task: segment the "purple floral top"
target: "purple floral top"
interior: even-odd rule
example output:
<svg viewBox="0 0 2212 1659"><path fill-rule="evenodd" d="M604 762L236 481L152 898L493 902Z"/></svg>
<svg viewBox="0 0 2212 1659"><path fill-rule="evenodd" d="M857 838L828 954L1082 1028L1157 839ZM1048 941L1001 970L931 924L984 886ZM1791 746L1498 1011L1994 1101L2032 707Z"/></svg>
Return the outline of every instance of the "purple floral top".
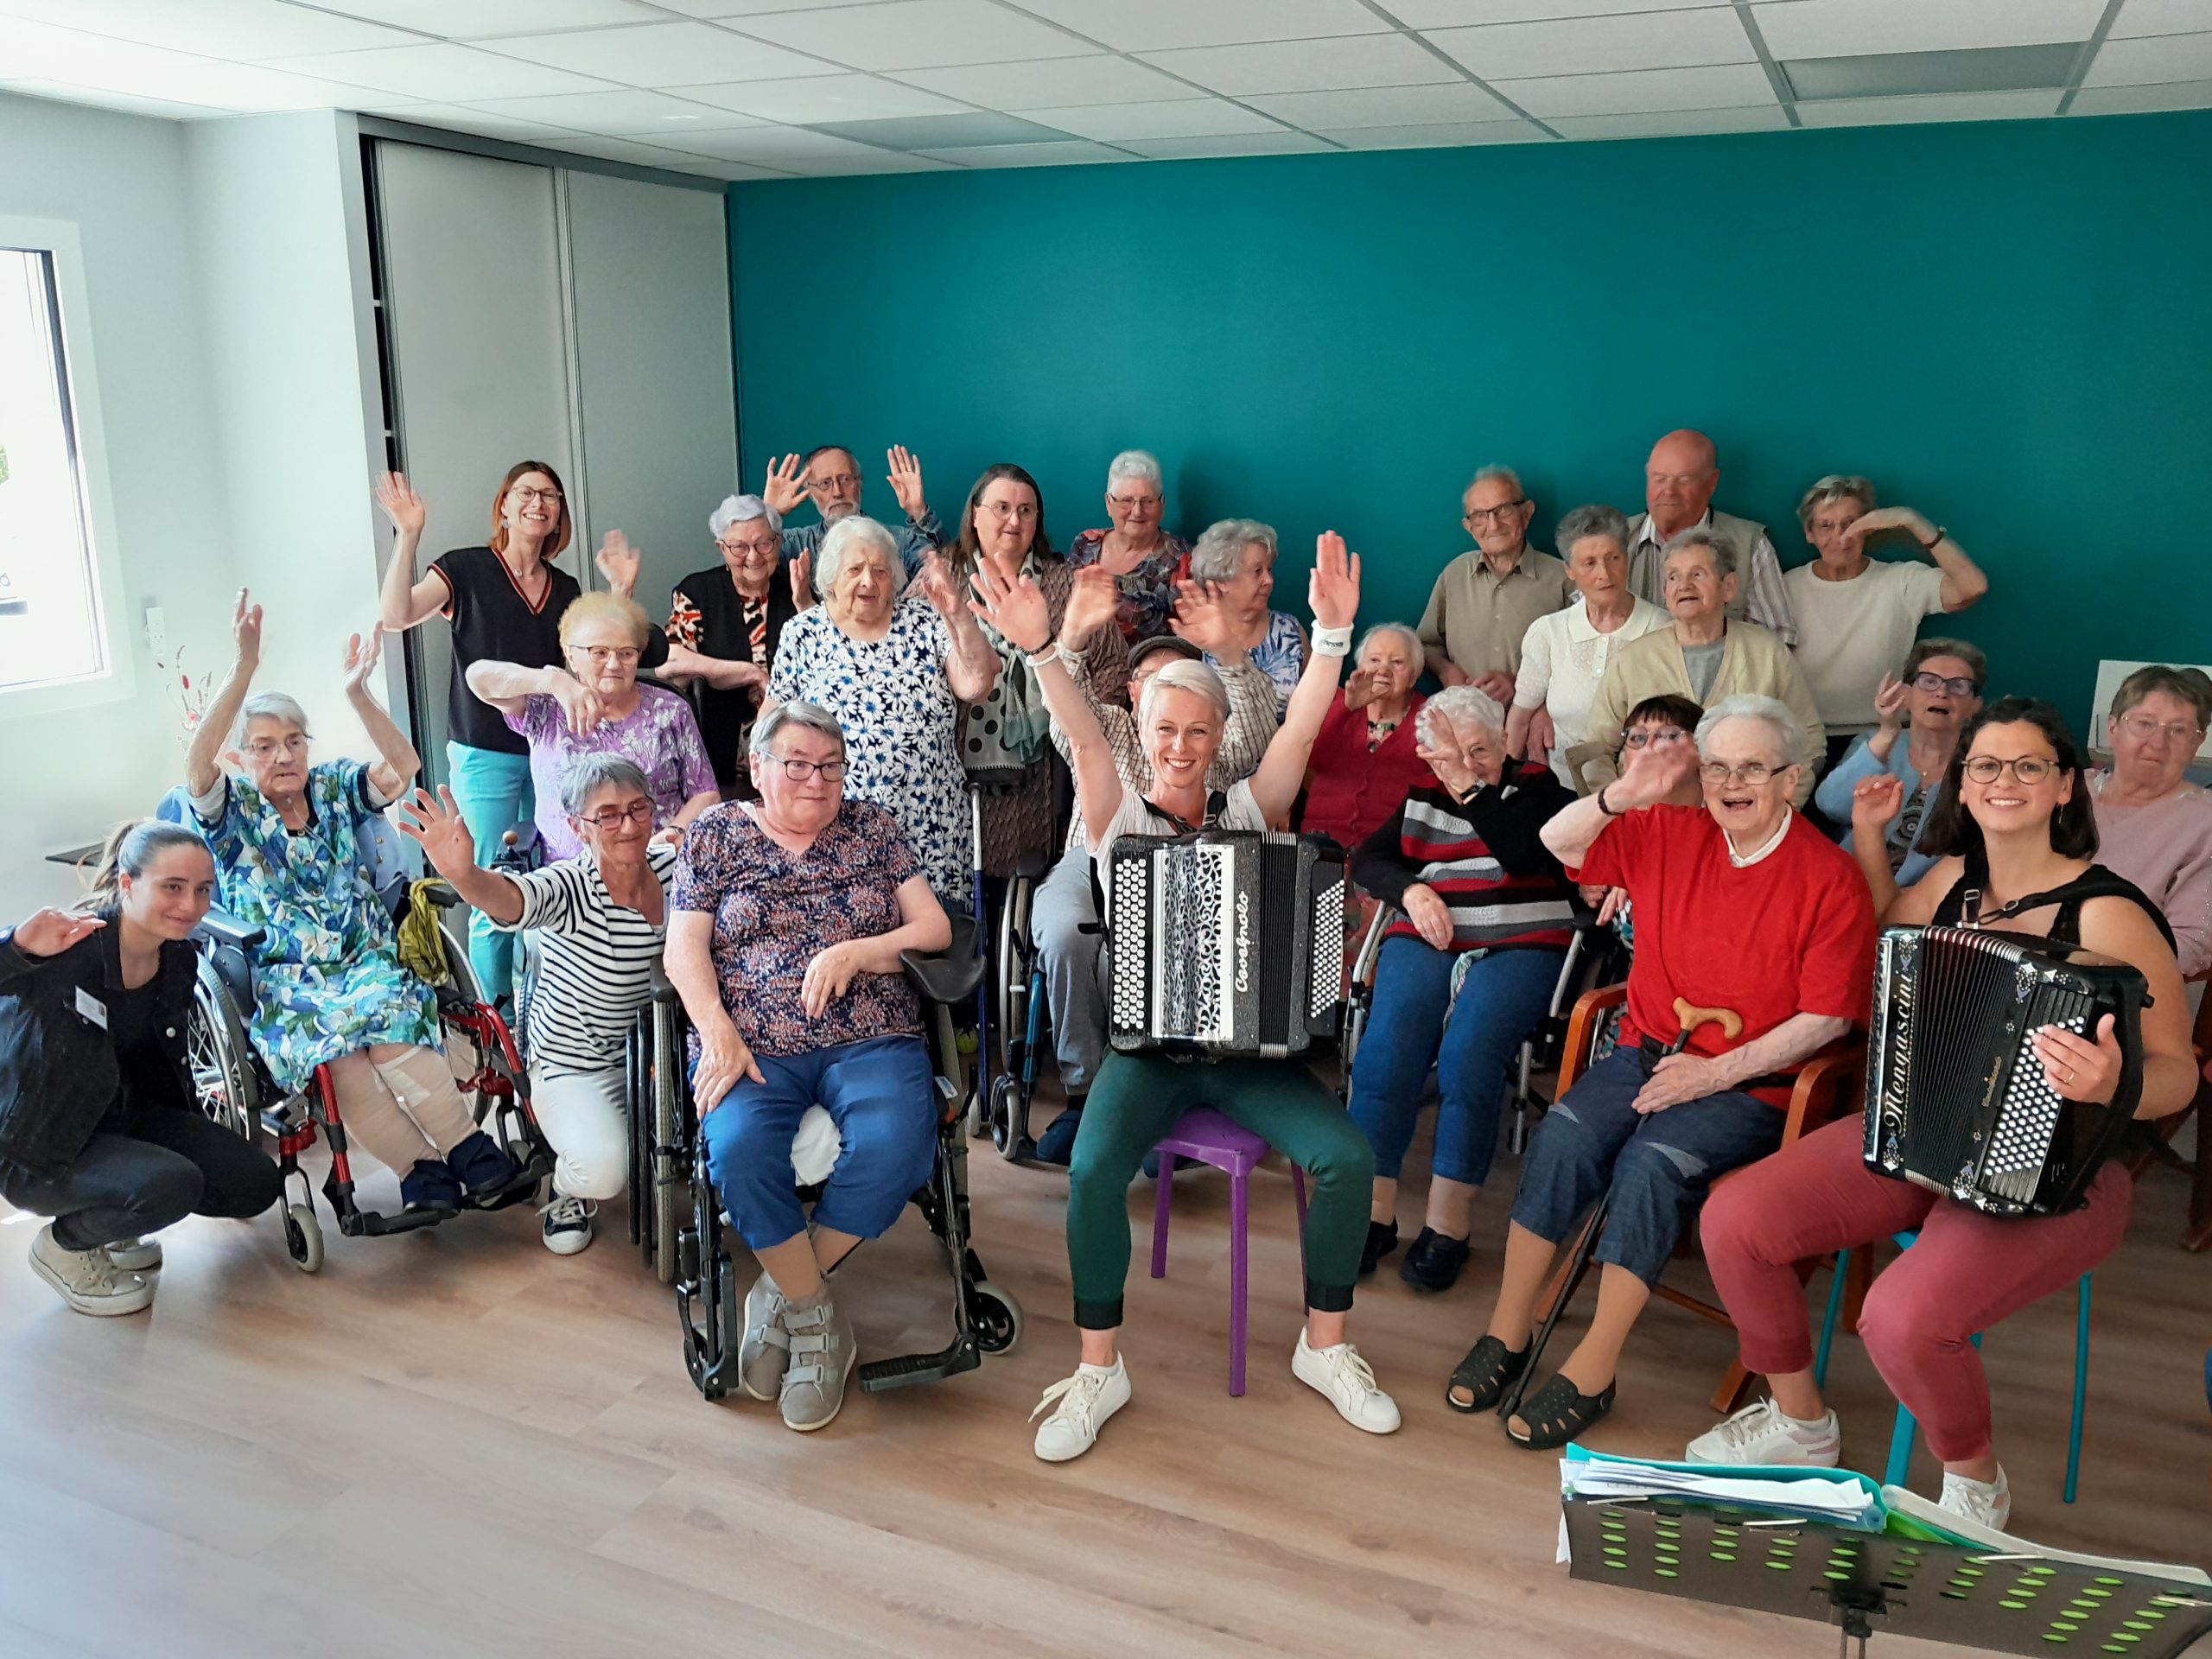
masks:
<svg viewBox="0 0 2212 1659"><path fill-rule="evenodd" d="M711 952L722 1003L749 1049L781 1058L884 1036L921 1033L918 1001L902 974L860 973L818 1019L808 1016L800 1000L804 976L811 959L830 945L891 931L904 921L896 890L924 868L891 813L873 803L847 799L804 854L791 854L766 834L742 803L711 808L694 823L679 854L672 907L714 916Z"/></svg>
<svg viewBox="0 0 2212 1659"><path fill-rule="evenodd" d="M534 821L550 861L577 857L583 847L569 826L563 802L562 777L569 763L580 755L600 753L617 754L633 761L645 773L654 805L655 828L665 827L691 797L718 788L690 705L681 695L660 687L640 684L639 707L622 720L606 721L584 737L571 734L558 701L549 696L527 696L522 714L506 714L506 724L528 741L535 804Z"/></svg>
<svg viewBox="0 0 2212 1659"><path fill-rule="evenodd" d="M1116 578L1120 591L1116 619L1126 640L1130 644L1166 632L1175 594L1173 583L1184 575L1192 543L1183 538L1163 531L1160 548L1130 571ZM1097 563L1109 530L1089 530L1077 536L1067 551L1066 563L1077 570Z"/></svg>

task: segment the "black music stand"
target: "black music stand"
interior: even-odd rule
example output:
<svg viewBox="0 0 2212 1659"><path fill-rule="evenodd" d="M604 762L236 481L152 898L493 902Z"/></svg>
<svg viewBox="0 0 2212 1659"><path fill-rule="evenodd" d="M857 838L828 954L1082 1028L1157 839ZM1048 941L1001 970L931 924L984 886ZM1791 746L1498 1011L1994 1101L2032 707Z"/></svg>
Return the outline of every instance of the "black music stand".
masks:
<svg viewBox="0 0 2212 1659"><path fill-rule="evenodd" d="M2024 1656L2172 1659L2212 1630L2212 1589L2145 1574L2082 1567L1984 1548L1852 1530L1827 1521L1745 1507L1680 1500L1572 1497L1563 1500L1574 1579L1618 1584L1697 1601L1839 1624L1845 1659L1878 1633L1893 1633Z"/></svg>

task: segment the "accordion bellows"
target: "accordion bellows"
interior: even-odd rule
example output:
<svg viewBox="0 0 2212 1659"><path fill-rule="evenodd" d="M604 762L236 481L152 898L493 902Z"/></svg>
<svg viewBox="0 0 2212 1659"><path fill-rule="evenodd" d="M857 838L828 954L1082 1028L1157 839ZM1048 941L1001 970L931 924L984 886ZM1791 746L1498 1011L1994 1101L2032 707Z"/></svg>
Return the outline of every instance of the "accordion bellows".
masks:
<svg viewBox="0 0 2212 1659"><path fill-rule="evenodd" d="M1887 928L1878 950L1864 1117L1866 1162L1880 1173L1934 1189L1994 1216L2046 1215L2074 1208L2125 1133L2140 1097L2140 1011L2149 1000L2143 975L2126 964L2033 937L1972 927ZM2036 1030L2051 1025L2091 1038L2105 1014L2113 1014L2124 1065L2113 1101L2105 1106L2067 1101L2052 1090L2031 1043Z"/></svg>
<svg viewBox="0 0 2212 1659"><path fill-rule="evenodd" d="M1279 1058L1305 1052L1314 1036L1334 1032L1344 990L1344 854L1325 836L1254 831L1208 830L1178 837L1123 836L1107 849L1100 875L1109 900L1107 933L1108 1039L1117 1050Z"/></svg>

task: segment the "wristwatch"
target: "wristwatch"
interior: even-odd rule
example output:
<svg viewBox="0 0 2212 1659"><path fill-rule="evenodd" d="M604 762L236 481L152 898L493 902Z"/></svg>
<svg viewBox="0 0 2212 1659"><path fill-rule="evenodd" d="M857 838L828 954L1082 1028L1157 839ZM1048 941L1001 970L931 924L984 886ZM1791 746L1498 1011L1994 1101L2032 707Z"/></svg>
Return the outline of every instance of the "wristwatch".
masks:
<svg viewBox="0 0 2212 1659"><path fill-rule="evenodd" d="M1929 540L1921 543L1923 551L1932 553L1933 548L1945 539L1948 533L1944 526L1939 525L1935 528L1934 536Z"/></svg>

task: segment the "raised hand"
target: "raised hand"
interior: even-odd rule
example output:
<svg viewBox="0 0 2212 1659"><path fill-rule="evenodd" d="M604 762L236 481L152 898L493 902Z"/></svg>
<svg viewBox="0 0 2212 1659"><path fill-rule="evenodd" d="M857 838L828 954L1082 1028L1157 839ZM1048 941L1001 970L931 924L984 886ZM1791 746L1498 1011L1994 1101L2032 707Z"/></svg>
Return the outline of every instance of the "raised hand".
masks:
<svg viewBox="0 0 2212 1659"><path fill-rule="evenodd" d="M982 560L969 580L975 596L968 608L1015 647L1028 653L1040 651L1051 638L1049 604L1033 578L1020 573L1011 578L1001 575ZM930 565L940 563L932 554Z"/></svg>
<svg viewBox="0 0 2212 1659"><path fill-rule="evenodd" d="M1935 527L1925 517L1909 506L1899 505L1877 509L1862 516L1845 529L1843 535L1855 545L1866 539L1890 531L1903 531L1923 546L1934 539Z"/></svg>
<svg viewBox="0 0 2212 1659"><path fill-rule="evenodd" d="M242 588L238 591L232 626L237 663L241 666L251 668L257 665L260 654L264 611L260 606L250 603L248 589Z"/></svg>
<svg viewBox="0 0 2212 1659"><path fill-rule="evenodd" d="M894 446L887 452L888 480L900 509L910 519L918 518L927 510L920 462L903 446Z"/></svg>
<svg viewBox="0 0 2212 1659"><path fill-rule="evenodd" d="M42 958L56 956L106 925L103 918L46 907L34 912L14 929L11 938L15 947L28 957Z"/></svg>
<svg viewBox="0 0 2212 1659"><path fill-rule="evenodd" d="M381 658L383 631L380 624L373 624L365 634L358 633L349 636L346 650L343 689L348 697L368 695L368 680Z"/></svg>
<svg viewBox="0 0 2212 1659"><path fill-rule="evenodd" d="M1885 672L1874 697L1874 707L1879 727L1893 733L1904 728L1909 701L1908 684Z"/></svg>
<svg viewBox="0 0 2212 1659"><path fill-rule="evenodd" d="M620 529L607 531L595 558L595 566L612 590L626 598L631 595L641 570L642 553L632 545Z"/></svg>
<svg viewBox="0 0 2212 1659"><path fill-rule="evenodd" d="M404 474L389 471L378 476L372 484L377 503L402 537L419 537L426 525L427 506L415 492Z"/></svg>
<svg viewBox="0 0 2212 1659"><path fill-rule="evenodd" d="M1358 555L1348 553L1342 537L1332 530L1317 537L1315 564L1309 580L1309 605L1317 626L1329 627L1349 626L1356 617L1359 598L1360 562Z"/></svg>
<svg viewBox="0 0 2212 1659"><path fill-rule="evenodd" d="M1903 780L1885 772L1859 780L1853 791L1852 820L1854 833L1882 837L1902 810L1904 797Z"/></svg>
<svg viewBox="0 0 2212 1659"><path fill-rule="evenodd" d="M561 705L572 734L581 737L588 734L605 721L605 710L598 693L563 670L550 670L548 691Z"/></svg>
<svg viewBox="0 0 2212 1659"><path fill-rule="evenodd" d="M771 465L766 472L761 492L762 499L781 517L787 514L807 498L807 489L803 479L804 467L801 456L792 452Z"/></svg>
<svg viewBox="0 0 2212 1659"><path fill-rule="evenodd" d="M2114 1016L2107 1013L2101 1019L2094 1041L2055 1026L2041 1027L2031 1039L2049 1086L2063 1098L2088 1103L2109 1103L2116 1091L2123 1062L2123 1054L2116 1038Z"/></svg>
<svg viewBox="0 0 2212 1659"><path fill-rule="evenodd" d="M1354 668L1346 678L1344 688L1344 699L1347 711L1357 712L1367 707L1375 699L1374 673L1370 668L1362 665Z"/></svg>
<svg viewBox="0 0 2212 1659"><path fill-rule="evenodd" d="M926 555L921 569L912 580L925 599L950 626L957 626L963 613L957 582L949 567L937 551L932 550Z"/></svg>
<svg viewBox="0 0 2212 1659"><path fill-rule="evenodd" d="M1428 766L1440 782L1455 795L1463 795L1473 788L1479 779L1458 747L1433 747L1421 736L1416 724L1416 756Z"/></svg>
<svg viewBox="0 0 2212 1659"><path fill-rule="evenodd" d="M800 611L810 608L817 600L810 583L810 556L803 549L788 564L788 575L794 610Z"/></svg>
<svg viewBox="0 0 2212 1659"><path fill-rule="evenodd" d="M420 843L431 864L443 874L474 868L476 855L472 835L448 789L441 785L435 798L421 788L395 807L391 820L401 833Z"/></svg>
<svg viewBox="0 0 2212 1659"><path fill-rule="evenodd" d="M1675 789L1696 772L1700 760L1694 746L1687 741L1651 745L1629 751L1620 779L1612 787L1607 801L1617 811L1655 805L1667 799Z"/></svg>
<svg viewBox="0 0 2212 1659"><path fill-rule="evenodd" d="M1101 567L1094 563L1076 571L1063 615L1061 640L1071 648L1081 649L1103 627L1115 625L1120 594L1116 579Z"/></svg>
<svg viewBox="0 0 2212 1659"><path fill-rule="evenodd" d="M1234 627L1217 585L1192 579L1177 583L1177 595L1170 622L1171 631L1207 653L1218 658L1234 652L1233 638Z"/></svg>

